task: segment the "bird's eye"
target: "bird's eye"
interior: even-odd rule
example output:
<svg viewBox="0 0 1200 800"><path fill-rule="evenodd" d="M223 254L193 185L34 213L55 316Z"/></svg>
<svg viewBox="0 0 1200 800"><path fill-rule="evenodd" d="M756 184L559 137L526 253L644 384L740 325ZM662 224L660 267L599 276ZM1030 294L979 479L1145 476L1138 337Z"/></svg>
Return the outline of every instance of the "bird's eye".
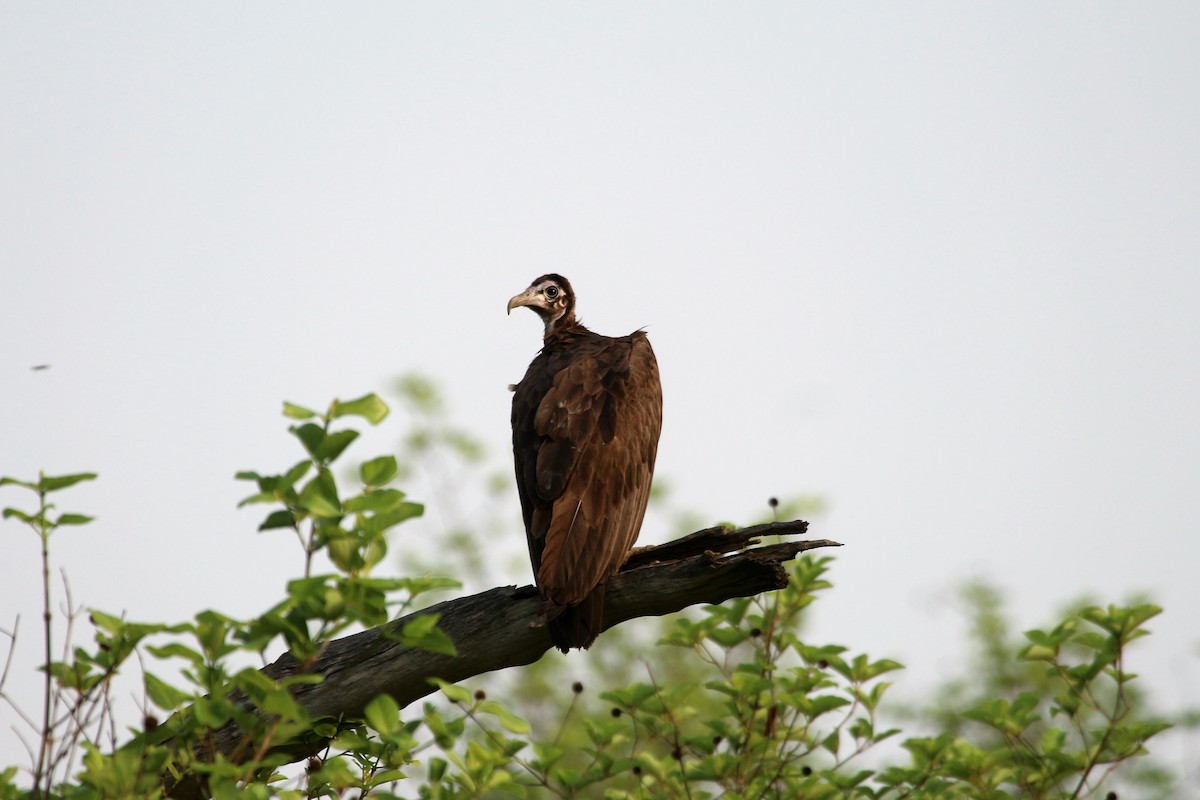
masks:
<svg viewBox="0 0 1200 800"><path fill-rule="evenodd" d="M560 291L558 287L554 285L550 285L545 289L545 293L548 298L553 299L558 298Z"/></svg>

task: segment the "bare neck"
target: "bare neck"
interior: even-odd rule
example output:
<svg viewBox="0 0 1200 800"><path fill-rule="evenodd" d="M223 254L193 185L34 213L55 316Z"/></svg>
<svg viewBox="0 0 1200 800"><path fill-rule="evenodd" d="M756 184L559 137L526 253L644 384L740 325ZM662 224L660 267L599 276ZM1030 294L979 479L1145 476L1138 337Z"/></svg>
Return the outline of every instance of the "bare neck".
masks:
<svg viewBox="0 0 1200 800"><path fill-rule="evenodd" d="M544 344L548 345L566 338L571 334L583 328L571 312L557 319L546 322L544 332Z"/></svg>

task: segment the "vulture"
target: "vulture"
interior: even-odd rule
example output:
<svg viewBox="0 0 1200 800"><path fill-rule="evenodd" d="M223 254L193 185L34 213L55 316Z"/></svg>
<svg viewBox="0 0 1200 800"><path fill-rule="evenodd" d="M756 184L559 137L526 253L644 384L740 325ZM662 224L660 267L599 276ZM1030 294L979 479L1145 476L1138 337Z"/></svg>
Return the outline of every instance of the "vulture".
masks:
<svg viewBox="0 0 1200 800"><path fill-rule="evenodd" d="M544 325L543 347L513 389L512 420L515 471L532 567L552 641L559 650L590 647L602 629L606 582L623 565L638 535L647 505L662 421L662 394L657 364L647 336L641 329L625 337L609 337L590 331L575 318L576 299L570 283L558 274L546 274L508 301L508 311L525 306L538 314Z"/></svg>

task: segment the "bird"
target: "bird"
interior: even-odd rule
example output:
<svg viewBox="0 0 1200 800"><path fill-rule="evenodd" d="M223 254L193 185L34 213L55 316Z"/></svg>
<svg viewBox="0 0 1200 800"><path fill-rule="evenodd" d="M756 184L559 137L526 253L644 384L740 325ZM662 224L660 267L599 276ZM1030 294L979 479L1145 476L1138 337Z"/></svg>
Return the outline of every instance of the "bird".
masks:
<svg viewBox="0 0 1200 800"><path fill-rule="evenodd" d="M571 648L589 648L601 631L607 582L620 569L637 538L647 508L662 423L662 392L657 362L644 329L619 338L597 334L584 327L575 316L576 296L567 278L555 273L538 276L526 290L508 300L507 311L526 306L544 322L543 346L513 390L512 419L514 466L532 568L552 642L564 654Z"/></svg>

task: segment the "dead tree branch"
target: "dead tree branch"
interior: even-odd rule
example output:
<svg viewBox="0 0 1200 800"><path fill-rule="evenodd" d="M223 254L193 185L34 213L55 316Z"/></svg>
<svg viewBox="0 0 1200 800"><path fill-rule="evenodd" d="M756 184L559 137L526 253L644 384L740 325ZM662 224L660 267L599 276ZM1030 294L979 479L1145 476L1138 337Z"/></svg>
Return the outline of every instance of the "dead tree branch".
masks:
<svg viewBox="0 0 1200 800"><path fill-rule="evenodd" d="M320 659L307 670L324 677L321 683L296 686L294 694L312 717L339 720L355 717L375 697L386 692L402 707L437 690L431 677L454 683L486 672L533 663L553 646L540 615L541 602L533 586L507 586L443 602L372 629L331 642ZM804 534L808 523L796 521L754 526L733 531L721 527L700 531L666 544L635 549L620 573L609 582L603 627L607 629L637 617L665 615L699 603L714 603L782 588L789 582L784 564L805 550L840 545L830 540L792 541L760 546L761 537ZM386 635L420 615L440 613L439 627L453 641L458 652L454 657L404 646ZM234 725L214 733L211 750L231 758L248 750L241 731ZM186 775L181 781L168 784L169 797L190 799L206 797L201 780ZM323 750L327 740L277 746L272 752L286 753L296 761ZM301 665L286 654L262 671L275 680L296 674Z"/></svg>

